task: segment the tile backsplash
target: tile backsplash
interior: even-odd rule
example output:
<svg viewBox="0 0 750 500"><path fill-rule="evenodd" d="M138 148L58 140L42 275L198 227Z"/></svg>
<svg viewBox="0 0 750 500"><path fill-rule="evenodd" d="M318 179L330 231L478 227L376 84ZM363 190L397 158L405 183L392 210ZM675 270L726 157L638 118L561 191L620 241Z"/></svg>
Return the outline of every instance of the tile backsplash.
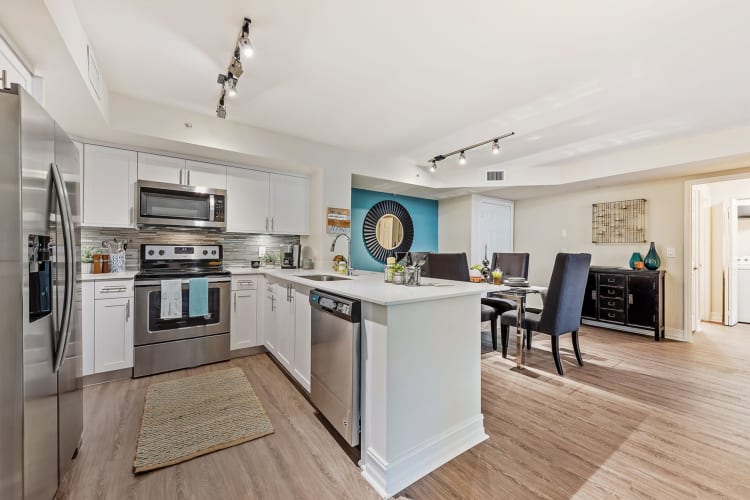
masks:
<svg viewBox="0 0 750 500"><path fill-rule="evenodd" d="M139 261L140 248L141 244L194 244L198 245L221 244L224 248L224 266L249 266L251 260L258 260L259 247L265 247L267 252L278 252L282 244L300 244L300 237L295 235L276 235L231 233L215 232L204 230L184 230L153 227L138 229L100 228L85 227L81 229L81 246L99 248L103 240L111 240L115 238L119 241L128 240L128 247L126 254L126 270L138 270L140 266Z"/></svg>

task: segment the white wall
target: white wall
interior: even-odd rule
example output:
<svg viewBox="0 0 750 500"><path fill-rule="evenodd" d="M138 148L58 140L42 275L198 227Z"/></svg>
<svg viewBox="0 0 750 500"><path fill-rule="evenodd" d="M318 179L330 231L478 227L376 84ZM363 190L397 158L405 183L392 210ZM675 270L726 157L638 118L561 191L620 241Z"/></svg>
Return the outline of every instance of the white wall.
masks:
<svg viewBox="0 0 750 500"><path fill-rule="evenodd" d="M584 252L592 254L592 265L627 266L632 253L638 250L644 257L648 249L649 243L608 245L597 245L592 243L591 208L592 203L643 198L647 199L646 227L647 241L654 241L662 260L662 269L666 270L666 337L683 339L683 231L684 178L663 181L618 186L516 201L515 208L515 252L530 252L529 278L532 283L546 285L550 277L555 257L558 252ZM675 248L675 258L666 258L666 247Z"/></svg>
<svg viewBox="0 0 750 500"><path fill-rule="evenodd" d="M466 195L461 197L439 200L438 209L438 251L455 253L464 252L471 257L472 209L472 199L471 195Z"/></svg>

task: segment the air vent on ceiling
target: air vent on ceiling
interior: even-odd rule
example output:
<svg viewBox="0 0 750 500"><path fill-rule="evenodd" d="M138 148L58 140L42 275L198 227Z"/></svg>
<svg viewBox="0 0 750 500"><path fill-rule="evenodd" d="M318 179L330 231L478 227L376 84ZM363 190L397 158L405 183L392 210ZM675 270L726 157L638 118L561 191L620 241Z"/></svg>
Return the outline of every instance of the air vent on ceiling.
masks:
<svg viewBox="0 0 750 500"><path fill-rule="evenodd" d="M487 171L486 174L486 180L489 181L503 181L504 179L504 171Z"/></svg>

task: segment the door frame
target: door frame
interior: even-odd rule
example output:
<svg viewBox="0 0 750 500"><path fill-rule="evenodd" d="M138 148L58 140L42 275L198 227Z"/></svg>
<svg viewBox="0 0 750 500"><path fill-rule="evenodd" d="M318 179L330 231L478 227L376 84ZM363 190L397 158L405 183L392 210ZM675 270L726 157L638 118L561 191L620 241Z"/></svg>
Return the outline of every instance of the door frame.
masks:
<svg viewBox="0 0 750 500"><path fill-rule="evenodd" d="M735 174L704 177L686 180L684 184L683 209L683 252L685 257L683 263L683 340L693 342L692 319L693 306L692 302L693 290L692 280L693 250L692 252L694 235L692 198L693 186L735 180L750 179L750 171Z"/></svg>

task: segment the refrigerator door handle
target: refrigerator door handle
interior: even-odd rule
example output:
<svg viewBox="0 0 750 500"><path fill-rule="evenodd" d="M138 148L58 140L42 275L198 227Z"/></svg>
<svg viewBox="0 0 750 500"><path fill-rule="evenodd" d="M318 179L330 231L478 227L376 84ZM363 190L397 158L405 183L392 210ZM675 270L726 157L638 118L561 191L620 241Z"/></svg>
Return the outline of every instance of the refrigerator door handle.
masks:
<svg viewBox="0 0 750 500"><path fill-rule="evenodd" d="M58 372L63 364L69 338L74 303L75 283L75 248L72 217L70 209L70 203L59 168L56 164L52 162L51 167L53 184L57 197L61 215L64 244L65 274L65 288L62 317L60 327L59 339L54 354L54 373Z"/></svg>

